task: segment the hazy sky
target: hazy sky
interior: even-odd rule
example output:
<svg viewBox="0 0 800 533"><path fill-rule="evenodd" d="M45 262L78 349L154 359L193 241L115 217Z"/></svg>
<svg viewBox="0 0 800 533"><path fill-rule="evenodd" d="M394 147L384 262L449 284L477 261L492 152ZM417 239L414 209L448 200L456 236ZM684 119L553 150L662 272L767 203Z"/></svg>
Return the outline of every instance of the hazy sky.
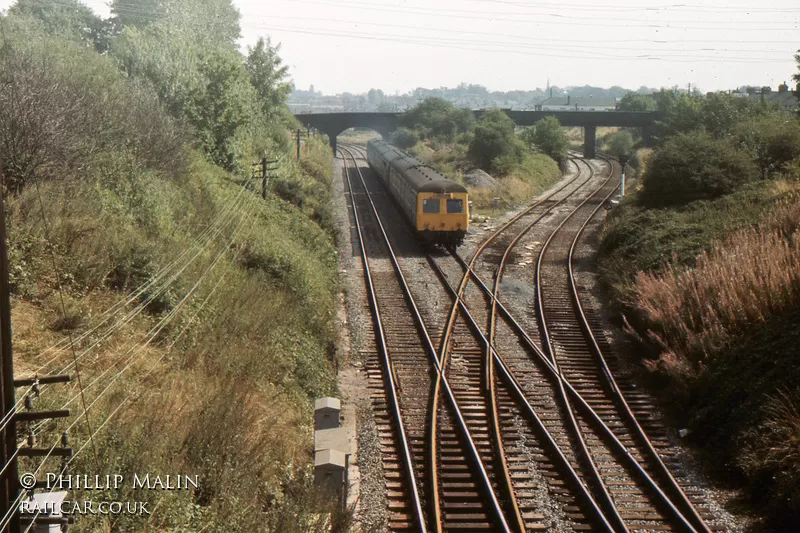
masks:
<svg viewBox="0 0 800 533"><path fill-rule="evenodd" d="M243 45L251 44L262 34L281 44L281 53L298 88L307 89L311 84L326 93L363 92L374 87L389 93L405 92L417 87L455 86L461 82L481 84L493 90L531 89L551 83L562 87L571 85L622 86L630 88L692 85L704 90L730 89L744 84L776 86L784 81L793 86L791 75L798 71L792 54L800 47L800 4L795 0L756 1L607 0L611 5L590 4L587 0L546 1L542 0L234 0L242 15ZM109 13L103 0L84 1L101 14ZM6 9L13 1L0 0L0 8Z"/></svg>

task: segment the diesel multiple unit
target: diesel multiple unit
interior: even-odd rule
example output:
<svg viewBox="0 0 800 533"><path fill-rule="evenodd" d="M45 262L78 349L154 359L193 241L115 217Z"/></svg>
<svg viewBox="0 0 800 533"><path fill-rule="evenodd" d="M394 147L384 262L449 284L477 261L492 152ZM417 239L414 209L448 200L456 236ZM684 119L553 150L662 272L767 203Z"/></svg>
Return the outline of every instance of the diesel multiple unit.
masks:
<svg viewBox="0 0 800 533"><path fill-rule="evenodd" d="M367 143L367 156L370 167L379 175L408 218L422 237L429 242L456 245L461 244L466 234L469 217L468 192L465 187L448 179L437 171L421 163L413 157L384 141L372 140Z"/></svg>

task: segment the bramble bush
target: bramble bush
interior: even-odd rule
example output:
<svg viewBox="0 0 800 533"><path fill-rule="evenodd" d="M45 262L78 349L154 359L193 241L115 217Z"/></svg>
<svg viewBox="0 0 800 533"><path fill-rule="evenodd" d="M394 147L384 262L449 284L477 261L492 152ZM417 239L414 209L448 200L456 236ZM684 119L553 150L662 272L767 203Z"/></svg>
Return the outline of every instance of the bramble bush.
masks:
<svg viewBox="0 0 800 533"><path fill-rule="evenodd" d="M647 170L642 179L642 189L641 201L645 205L654 207L685 204L696 200L716 198L734 191L738 186L758 179L757 169L749 153L740 150L727 140L718 140L703 132L692 132L677 135L668 140L651 156Z"/></svg>

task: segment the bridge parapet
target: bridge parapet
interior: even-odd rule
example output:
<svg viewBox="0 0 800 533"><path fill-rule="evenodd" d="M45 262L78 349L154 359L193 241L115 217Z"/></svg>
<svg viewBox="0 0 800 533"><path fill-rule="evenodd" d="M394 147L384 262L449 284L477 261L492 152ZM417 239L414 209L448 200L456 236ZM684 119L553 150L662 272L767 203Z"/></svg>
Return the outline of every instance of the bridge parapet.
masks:
<svg viewBox="0 0 800 533"><path fill-rule="evenodd" d="M518 126L530 126L547 116L555 116L563 126L585 128L584 157L593 158L595 152L594 145L597 127L641 127L646 128L653 125L659 119L659 114L655 112L593 111L538 111L504 110ZM336 137L343 131L352 127L372 128L386 138L395 130L400 123L402 113L359 112L342 112L340 113L318 113L296 114L295 118L303 124L312 126L328 135L335 154L336 149ZM480 117L484 110L475 110L476 119Z"/></svg>

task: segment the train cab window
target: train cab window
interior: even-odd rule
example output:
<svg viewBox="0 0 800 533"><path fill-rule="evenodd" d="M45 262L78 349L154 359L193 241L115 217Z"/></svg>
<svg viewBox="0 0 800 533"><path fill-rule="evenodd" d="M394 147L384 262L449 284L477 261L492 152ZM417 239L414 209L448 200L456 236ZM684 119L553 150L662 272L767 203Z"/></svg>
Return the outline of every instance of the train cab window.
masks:
<svg viewBox="0 0 800 533"><path fill-rule="evenodd" d="M463 199L447 199L447 213L463 213Z"/></svg>
<svg viewBox="0 0 800 533"><path fill-rule="evenodd" d="M423 213L431 214L435 214L440 212L440 199L423 199Z"/></svg>

